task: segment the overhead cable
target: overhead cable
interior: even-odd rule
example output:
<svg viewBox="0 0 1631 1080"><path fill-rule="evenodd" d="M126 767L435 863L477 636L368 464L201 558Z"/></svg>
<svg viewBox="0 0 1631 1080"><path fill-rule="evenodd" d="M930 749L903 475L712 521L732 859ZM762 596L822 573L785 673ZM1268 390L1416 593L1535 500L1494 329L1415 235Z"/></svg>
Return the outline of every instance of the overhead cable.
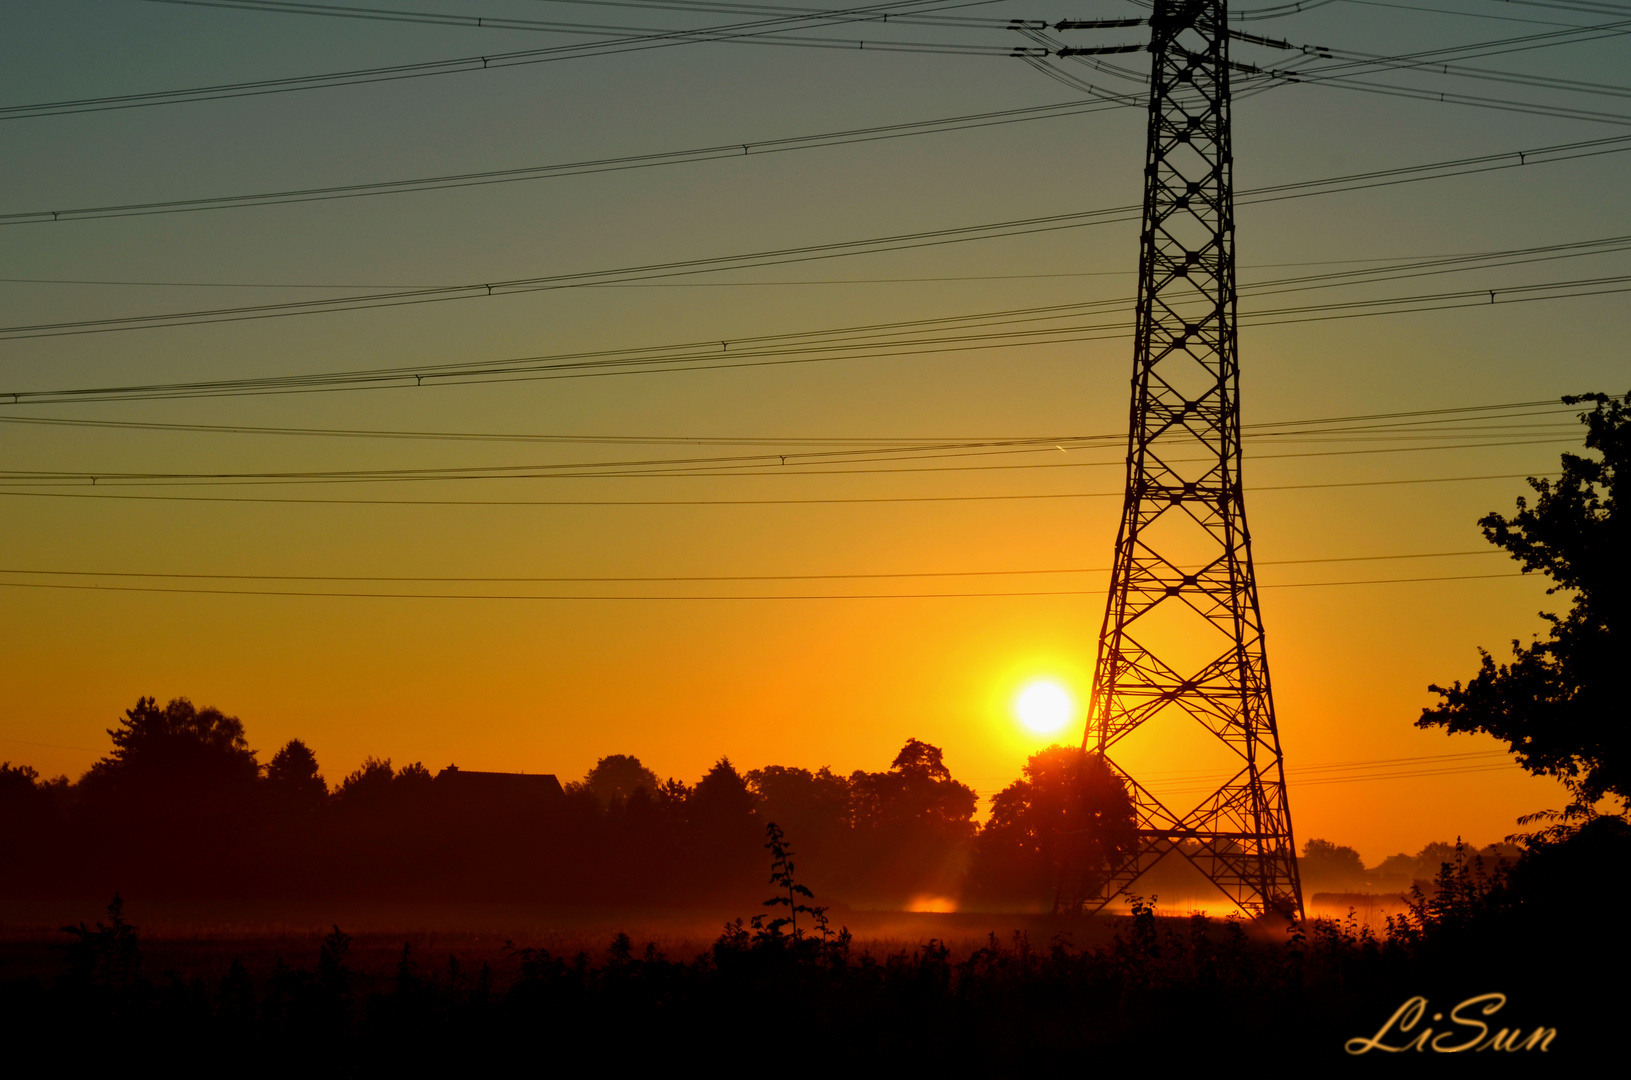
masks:
<svg viewBox="0 0 1631 1080"><path fill-rule="evenodd" d="M952 599L1103 596L1106 590L1062 590L849 594L653 594L633 595L615 594L463 593L393 592L350 590L278 590L243 588L209 588L173 586L0 581L0 588L109 592L308 598L476 600L499 601L587 601L640 602L873 600ZM1302 588L1412 584L1433 582L1499 579L1517 581L1525 579L1522 573L1444 575L1404 578L1258 584L1258 588Z"/></svg>
<svg viewBox="0 0 1631 1080"><path fill-rule="evenodd" d="M673 261L596 271L557 274L464 285L391 290L362 295L156 314L0 327L0 338L33 338L293 316L335 311L412 305L580 287L585 285L667 278L823 260L885 251L908 250L1005 237L1037 234L1139 219L1141 206L1124 206L1095 210L739 254ZM1618 136L1518 151L1484 155L1248 189L1237 193L1236 205L1248 205L1599 156L1631 150L1631 136Z"/></svg>
<svg viewBox="0 0 1631 1080"><path fill-rule="evenodd" d="M0 107L0 121L248 97L484 71L590 56L639 51L708 40L723 41L733 35L747 37L810 21L808 16L795 16L693 31L635 35L619 40L479 54L446 60L387 65L304 76L234 82L174 90L146 92ZM944 0L904 0L899 4L877 5L870 9L936 7ZM886 43L874 45L874 51L890 51ZM869 8L851 8L851 14L865 13Z"/></svg>
<svg viewBox="0 0 1631 1080"><path fill-rule="evenodd" d="M1077 101L806 135L562 163L382 181L183 199L0 213L0 225L30 224L228 209L335 200L539 180L685 164L844 145L1094 113L1118 106L1101 102Z"/></svg>

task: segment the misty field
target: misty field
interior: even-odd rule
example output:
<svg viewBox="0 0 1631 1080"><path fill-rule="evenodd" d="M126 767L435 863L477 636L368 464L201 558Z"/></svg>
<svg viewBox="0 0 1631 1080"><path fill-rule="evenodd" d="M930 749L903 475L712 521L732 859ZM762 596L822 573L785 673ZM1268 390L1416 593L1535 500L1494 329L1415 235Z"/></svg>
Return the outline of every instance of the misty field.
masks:
<svg viewBox="0 0 1631 1080"><path fill-rule="evenodd" d="M1478 1044L1498 1055L1576 1056L1604 1039L1614 1004L1594 989L1601 974L1623 970L1627 939L1613 920L1578 918L1582 900L1607 890L1631 845L1624 824L1606 818L1563 841L1536 845L1510 870L1459 857L1426 890L1416 889L1378 935L1355 917L1297 922L1164 916L1141 900L1119 915L1067 921L1046 916L840 910L806 902L789 875L773 873L767 901L754 910L442 905L353 907L351 926L321 925L299 905L110 905L104 912L59 902L9 903L0 948L0 1015L32 1045L72 1046L83 1059L160 1060L179 1073L212 1071L224 1054L237 1073L365 1076L549 1060L616 1061L616 1072L714 1056L732 1076L774 1061L782 1072L888 1068L1010 1075L1086 1061L1109 1064L1212 1059L1223 1045L1271 1046L1312 1062L1346 1057L1369 1039L1393 1051L1436 1037L1423 1051ZM1498 999L1495 1014L1430 1031L1425 1004L1454 1013Z"/></svg>

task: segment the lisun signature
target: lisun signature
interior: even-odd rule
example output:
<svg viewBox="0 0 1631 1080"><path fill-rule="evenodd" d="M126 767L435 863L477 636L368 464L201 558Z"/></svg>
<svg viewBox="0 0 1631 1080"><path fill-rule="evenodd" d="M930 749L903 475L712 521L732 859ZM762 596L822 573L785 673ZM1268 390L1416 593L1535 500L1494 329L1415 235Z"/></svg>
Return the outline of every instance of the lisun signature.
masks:
<svg viewBox="0 0 1631 1080"><path fill-rule="evenodd" d="M1374 1051L1390 1053L1409 1051L1447 1053L1490 1050L1511 1052L1536 1050L1547 1051L1556 1034L1556 1029L1538 1026L1526 1036L1522 1028L1500 1028L1491 1034L1491 1024L1477 1017L1491 1017L1508 1003L1506 994L1488 993L1466 999L1448 1011L1448 1019L1455 1026L1437 1033L1428 1025L1409 1038L1427 1014L1428 1000L1421 996L1413 996L1397 1009L1373 1036L1350 1038L1344 1045L1348 1054L1359 1055ZM1444 1012L1433 1012L1431 1018L1435 1023L1447 1018Z"/></svg>

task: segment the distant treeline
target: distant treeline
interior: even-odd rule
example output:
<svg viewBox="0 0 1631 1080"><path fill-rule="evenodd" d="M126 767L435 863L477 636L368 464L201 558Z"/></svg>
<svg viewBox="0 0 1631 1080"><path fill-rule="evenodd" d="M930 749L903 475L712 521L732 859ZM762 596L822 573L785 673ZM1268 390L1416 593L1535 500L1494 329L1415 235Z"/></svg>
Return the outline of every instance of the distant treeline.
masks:
<svg viewBox="0 0 1631 1080"><path fill-rule="evenodd" d="M1101 860L1134 844L1132 803L1120 781L1094 756L1058 745L1032 755L1021 778L995 796L985 825L976 824L977 794L951 776L939 748L910 738L884 771L838 773L775 765L742 773L724 757L694 784L660 778L632 755L607 755L580 781L560 785L551 777L441 770L371 758L331 788L309 746L292 739L262 764L239 719L179 698L164 705L143 697L111 729L112 750L78 779L43 780L28 766L0 766L0 893L52 896L124 893L149 898L275 897L440 900L471 898L601 904L685 904L743 900L760 888L764 824L777 822L797 852L801 872L828 900L896 906L926 899L989 907L1045 908L1056 884L1064 835ZM1302 854L1305 895L1318 890L1401 890L1433 876L1454 850L1442 842L1367 870L1354 849L1312 838ZM1142 882L1144 889L1174 899L1206 887L1180 857L1170 857ZM1509 845L1480 852L1491 860L1517 856Z"/></svg>
<svg viewBox="0 0 1631 1080"><path fill-rule="evenodd" d="M1443 841L1430 842L1415 854L1400 853L1387 857L1374 867L1366 868L1356 849L1318 838L1305 841L1299 863L1305 894L1318 891L1396 893L1406 890L1417 882L1433 880L1442 865L1453 860L1458 845ZM1518 845L1502 842L1471 850L1471 854L1491 865L1516 862L1523 850Z"/></svg>
<svg viewBox="0 0 1631 1080"><path fill-rule="evenodd" d="M849 774L776 765L743 773L723 757L694 784L661 779L628 754L604 757L582 781L559 786L542 777L439 771L372 758L331 788L307 745L293 739L262 763L237 718L178 699L163 705L144 697L111 730L113 749L77 780L43 780L29 766L0 765L0 888L10 894L200 898L257 897L540 900L567 903L679 904L751 898L762 888L764 823L779 822L797 853L801 875L828 897L855 903L903 904L922 896L976 898L987 903L1047 904L1054 884L1055 835L1065 807L1061 787L1081 751L1056 747L1034 756L1025 777L1000 795L984 830L976 824L977 792L952 777L938 748L911 738L884 771Z"/></svg>

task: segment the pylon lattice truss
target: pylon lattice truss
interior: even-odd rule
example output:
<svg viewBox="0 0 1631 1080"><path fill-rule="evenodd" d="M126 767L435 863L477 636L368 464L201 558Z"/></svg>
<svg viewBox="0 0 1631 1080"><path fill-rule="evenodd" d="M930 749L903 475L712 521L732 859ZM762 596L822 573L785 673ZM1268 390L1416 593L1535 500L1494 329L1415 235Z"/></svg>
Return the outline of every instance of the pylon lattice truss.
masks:
<svg viewBox="0 0 1631 1080"><path fill-rule="evenodd" d="M1151 20L1153 59L1126 495L1097 662L1085 748L1098 751L1125 780L1137 812L1137 848L1109 864L1066 871L1057 902L1063 912L1093 911L1106 905L1160 859L1175 855L1188 859L1242 909L1256 916L1272 910L1301 917L1302 902L1242 491L1238 381L1227 13L1224 0L1157 0ZM1110 759L1118 742L1158 716L1197 723L1234 751L1215 791L1186 812L1175 812ZM1158 630L1163 618L1177 612L1199 628L1188 635L1216 642L1216 656L1195 669L1161 659L1173 642Z"/></svg>

